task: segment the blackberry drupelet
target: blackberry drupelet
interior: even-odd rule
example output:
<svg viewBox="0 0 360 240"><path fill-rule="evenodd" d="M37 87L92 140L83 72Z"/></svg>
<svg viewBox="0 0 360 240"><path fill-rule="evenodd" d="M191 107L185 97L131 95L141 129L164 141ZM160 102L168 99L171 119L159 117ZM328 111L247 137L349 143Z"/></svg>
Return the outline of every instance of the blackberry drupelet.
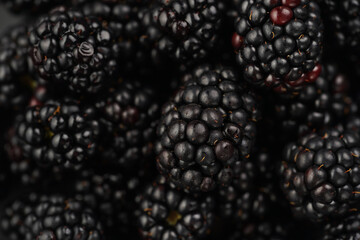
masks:
<svg viewBox="0 0 360 240"><path fill-rule="evenodd" d="M280 172L282 177L281 184L284 192L291 206L295 216L300 218L303 217L316 221L320 221L330 217L344 215L351 211L354 205L359 202L360 196L359 192L360 186L359 170L360 142L358 132L350 131L346 131L340 126L319 132L311 133L301 138L297 142L289 143L284 150L283 161Z"/></svg>
<svg viewBox="0 0 360 240"><path fill-rule="evenodd" d="M360 214L357 212L355 212L350 215L342 219L338 219L326 224L324 228L324 232L321 239L324 240L346 240L344 239L353 240L360 239L360 229L359 231L360 223Z"/></svg>
<svg viewBox="0 0 360 240"><path fill-rule="evenodd" d="M236 52L237 62L244 71L243 75L245 79L256 86L265 86L272 89L277 92L290 92L300 90L306 83L315 81L321 70L318 64L321 56L322 49L323 27L320 17L320 11L318 5L312 0L287 1L283 0L268 1L258 0L254 1L250 0L246 0L238 4L238 17L235 22L235 32L232 38L232 44Z"/></svg>
<svg viewBox="0 0 360 240"><path fill-rule="evenodd" d="M163 55L168 56L178 62L189 64L205 58L216 46L219 36L219 30L221 26L223 2L214 0L194 1L188 1L172 0L166 1L158 0L155 6L149 20L144 19L149 26L145 35L151 36L149 38L155 40L155 48ZM154 23L154 27L150 26Z"/></svg>
<svg viewBox="0 0 360 240"><path fill-rule="evenodd" d="M118 68L116 58L111 48L114 41L112 31L107 25L105 21L95 17L86 16L79 12L72 10L68 10L63 7L58 7L47 16L40 18L29 36L30 41L31 55L34 65L40 75L46 79L53 82L60 82L73 91L79 93L96 93L103 87L111 83L117 75Z"/></svg>
<svg viewBox="0 0 360 240"><path fill-rule="evenodd" d="M105 239L103 233L101 224L92 210L84 205L81 201L74 200L60 195L40 195L32 193L22 199L16 199L5 207L1 212L2 216L0 228L1 232L9 239L18 240L50 239L65 240L85 239L98 240Z"/></svg>
<svg viewBox="0 0 360 240"><path fill-rule="evenodd" d="M188 239L201 239L209 234L214 217L213 212L214 203L211 196L203 196L200 198L196 198L185 193L173 189L166 184L164 178L159 178L156 182L147 185L143 192L137 197L138 209L137 213L140 233L144 239L164 240L165 239L179 239L183 240Z"/></svg>
<svg viewBox="0 0 360 240"><path fill-rule="evenodd" d="M337 66L330 64L325 64L323 68L322 74L318 77L314 83L309 84L298 94L283 94L280 96L274 96L273 102L267 105L275 116L275 120L279 131L281 132L285 142L292 141L313 131L328 127L333 126L344 120L350 115L358 111L357 106L352 100L349 95L349 82L345 76L337 70Z"/></svg>
<svg viewBox="0 0 360 240"><path fill-rule="evenodd" d="M25 158L29 158L35 161L41 166L79 167L87 163L94 153L97 147L97 143L99 132L99 124L95 117L94 109L90 107L85 107L74 101L69 100L65 100L61 102L49 101L41 106L28 107L21 120L16 127L16 137Z"/></svg>
<svg viewBox="0 0 360 240"><path fill-rule="evenodd" d="M137 81L124 80L120 83L115 88L111 88L100 97L95 104L96 109L100 114L100 121L106 128L103 133L103 137L100 145L101 157L104 161L125 167L130 170L135 166L143 165L144 162L155 156L154 151L154 142L156 134L156 128L160 114L160 108L155 91L150 87L144 85ZM138 170L138 168L133 169Z"/></svg>
<svg viewBox="0 0 360 240"><path fill-rule="evenodd" d="M27 55L28 47L28 42L27 35L28 29L24 26L17 26L5 33L0 40L0 108L5 109L17 110L18 112L30 98L31 86L25 86L30 85L32 81L30 77L31 68L28 64L28 59Z"/></svg>
<svg viewBox="0 0 360 240"><path fill-rule="evenodd" d="M220 67L209 70L208 66L201 66L194 70L192 77L188 79L185 87L180 88L172 100L165 104L162 111L162 118L157 130L158 138L156 145L158 170L174 184L184 190L192 192L197 191L207 192L213 190L215 186L230 185L235 177L235 168L248 157L252 150L256 133L256 122L260 117L260 112L258 108L255 94L240 83L237 77L231 69Z"/></svg>

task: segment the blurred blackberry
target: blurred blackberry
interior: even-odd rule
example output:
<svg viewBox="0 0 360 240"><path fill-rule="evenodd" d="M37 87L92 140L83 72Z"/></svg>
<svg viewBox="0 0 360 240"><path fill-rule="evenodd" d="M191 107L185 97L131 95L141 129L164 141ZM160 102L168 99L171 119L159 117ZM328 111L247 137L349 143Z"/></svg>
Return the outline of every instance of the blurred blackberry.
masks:
<svg viewBox="0 0 360 240"><path fill-rule="evenodd" d="M317 133L311 133L301 138L297 142L289 143L284 150L281 172L282 179L281 183L283 190L291 206L296 217L303 217L313 220L323 220L329 217L347 214L360 198L359 190L360 184L359 171L360 141L358 132L350 131L346 131L340 126Z"/></svg>
<svg viewBox="0 0 360 240"><path fill-rule="evenodd" d="M187 191L212 191L214 187L231 184L235 176L235 168L248 157L252 150L256 133L255 123L260 117L256 96L248 89L240 84L237 77L232 70L220 67L209 70L209 66L199 66L187 80L185 87L180 88L172 100L165 104L162 111L162 119L157 131L158 135L158 140L156 144L158 171L177 186Z"/></svg>
<svg viewBox="0 0 360 240"><path fill-rule="evenodd" d="M124 173L119 173L119 171L109 171L108 169L99 171L85 170L81 172L80 176L77 176L75 181L70 184L75 186L76 199L82 200L92 207L99 217L104 226L107 238L108 239L115 239L115 236L121 236L136 237L132 234L138 230L135 228L136 222L133 217L133 213L136 209L135 198L140 189L148 179L148 174L149 168L145 173L142 169L136 174L131 176Z"/></svg>
<svg viewBox="0 0 360 240"><path fill-rule="evenodd" d="M201 198L196 198L174 189L165 184L165 179L161 177L158 181L147 185L143 192L136 198L138 205L137 217L139 224L140 233L144 239L183 239L201 239L208 235L212 225L214 216L213 213L214 202L211 196L204 196Z"/></svg>
<svg viewBox="0 0 360 240"><path fill-rule="evenodd" d="M55 239L59 240L74 239L91 239L96 240L105 239L103 233L101 224L92 210L79 201L67 198L60 195L40 195L33 193L22 199L16 199L2 209L1 213L2 217L0 224L1 232L9 239L15 240L32 239Z"/></svg>
<svg viewBox="0 0 360 240"><path fill-rule="evenodd" d="M34 86L33 81L30 77L31 68L28 64L28 59L27 55L28 47L28 42L27 35L28 29L24 26L17 26L5 33L0 40L0 108L5 109L17 110L17 111L21 110L30 97L31 89Z"/></svg>
<svg viewBox="0 0 360 240"><path fill-rule="evenodd" d="M29 107L21 118L20 122L16 126L16 137L25 158L29 158L35 161L42 166L51 166L58 165L62 167L78 167L87 163L90 159L97 147L97 141L99 133L99 123L94 117L94 109L81 106L76 101L65 100L62 102L49 101L41 106L37 106Z"/></svg>
<svg viewBox="0 0 360 240"><path fill-rule="evenodd" d="M50 9L58 4L60 4L64 1L56 0L1 0L1 1L8 9L14 13L32 12L34 13L43 12Z"/></svg>
<svg viewBox="0 0 360 240"><path fill-rule="evenodd" d="M169 0L171 1L158 0L152 12L147 15L145 14L143 19L145 24L149 24L145 35L149 36L150 40L155 40L155 47L161 55L168 56L175 61L191 65L194 61L198 61L205 58L216 46L219 37L219 30L221 26L222 18L222 14L223 2L213 0L195 1L191 1Z"/></svg>
<svg viewBox="0 0 360 240"><path fill-rule="evenodd" d="M284 0L266 1L258 0L254 1L250 0L245 0L238 4L238 17L235 22L235 32L232 38L232 44L236 52L237 62L244 71L244 78L248 81L256 86L265 86L271 88L277 92L286 92L299 91L306 83L315 81L321 70L318 64L321 56L322 49L323 27L318 6L314 1L310 0L289 1Z"/></svg>
<svg viewBox="0 0 360 240"><path fill-rule="evenodd" d="M276 122L279 126L279 130L284 137L283 141L295 140L300 137L313 131L338 124L348 116L358 111L357 106L352 100L348 94L349 83L346 77L340 73L335 65L331 64L325 64L322 73L314 83L309 84L298 94L284 94L280 96L274 96L274 101L267 105L274 110L272 110L276 117Z"/></svg>
<svg viewBox="0 0 360 240"><path fill-rule="evenodd" d="M58 7L52 11L49 15L38 19L37 23L31 32L29 37L31 46L31 56L36 69L41 76L52 82L60 82L73 91L79 93L93 93L97 92L105 85L109 85L117 74L117 66L116 57L111 49L114 41L112 30L107 26L106 22L96 17L86 16L79 12L72 10L68 10L63 7Z"/></svg>
<svg viewBox="0 0 360 240"><path fill-rule="evenodd" d="M100 121L106 128L103 133L103 137L100 145L101 157L105 162L113 163L127 168L142 165L148 160L154 156L154 143L156 127L160 113L160 107L155 93L153 89L147 86L143 85L136 81L123 81L115 88L111 88L98 99L95 106L101 114Z"/></svg>
<svg viewBox="0 0 360 240"><path fill-rule="evenodd" d="M353 240L360 239L360 230L359 232L360 224L360 214L356 211L349 216L348 216L342 219L335 220L330 223L325 224L322 240L335 240L346 239Z"/></svg>
<svg viewBox="0 0 360 240"><path fill-rule="evenodd" d="M289 230L283 225L287 225L283 222L265 221L260 222L252 222L245 224L242 230L236 230L230 234L231 235L225 239L230 240L240 240L238 239L247 240L289 240Z"/></svg>

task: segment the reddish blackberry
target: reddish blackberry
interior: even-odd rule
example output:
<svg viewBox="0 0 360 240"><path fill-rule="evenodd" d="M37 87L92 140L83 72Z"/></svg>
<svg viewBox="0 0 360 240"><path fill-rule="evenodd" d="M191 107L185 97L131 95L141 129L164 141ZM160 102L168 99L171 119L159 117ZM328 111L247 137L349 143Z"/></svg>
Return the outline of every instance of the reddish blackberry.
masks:
<svg viewBox="0 0 360 240"><path fill-rule="evenodd" d="M51 81L57 81L62 83L72 90L79 93L93 93L97 92L105 85L109 84L117 74L117 66L116 57L111 50L112 45L114 41L112 31L103 20L95 17L86 16L79 12L61 7L55 9L47 16L40 18L29 36L31 47L31 56L35 67L41 76Z"/></svg>
<svg viewBox="0 0 360 240"><path fill-rule="evenodd" d="M160 172L178 187L188 191L208 191L213 190L215 186L228 185L232 182L235 176L235 167L247 158L251 153L256 133L255 123L259 118L259 111L255 95L238 81L237 77L231 69L219 67L215 69L207 70L207 66L202 66L194 70L192 77L183 88L180 88L174 98L164 105L162 112L163 117L158 128L158 140L156 145L157 157L157 166Z"/></svg>
<svg viewBox="0 0 360 240"><path fill-rule="evenodd" d="M61 102L49 101L42 106L29 107L23 115L21 120L16 127L17 140L23 153L25 158L29 158L36 161L40 165L48 166L51 165L59 165L63 167L76 166L82 166L93 155L97 145L97 141L99 133L99 128L98 121L94 119L94 110L91 108L86 108L73 101L68 100Z"/></svg>
<svg viewBox="0 0 360 240"><path fill-rule="evenodd" d="M323 220L329 217L345 214L349 212L354 204L359 201L360 197L359 191L360 184L359 171L360 141L358 133L344 131L341 126L318 133L311 133L301 138L295 143L290 143L285 147L281 172L282 179L281 184L284 192L294 212L295 216L300 217L306 217L313 220Z"/></svg>
<svg viewBox="0 0 360 240"><path fill-rule="evenodd" d="M336 220L326 224L324 228L324 232L321 239L324 240L343 240L347 239L352 240L360 239L360 215L358 212L354 212L350 216L344 217L346 218Z"/></svg>
<svg viewBox="0 0 360 240"><path fill-rule="evenodd" d="M314 1L306 0L293 1L279 0L271 1L255 0L245 0L240 3L238 7L238 17L235 23L235 32L232 38L232 43L237 55L237 62L244 71L244 78L251 83L260 86L266 86L271 88L277 92L297 91L308 82L313 82L320 73L321 69L318 66L322 50L323 25L320 16L320 11L318 6Z"/></svg>
<svg viewBox="0 0 360 240"><path fill-rule="evenodd" d="M1 210L2 218L0 224L0 231L9 239L17 240L30 239L55 239L59 240L76 239L88 239L96 240L105 239L103 233L101 223L97 220L96 216L92 210L79 201L67 198L60 195L39 195L32 193L27 196L23 199L16 199Z"/></svg>
<svg viewBox="0 0 360 240"><path fill-rule="evenodd" d="M335 65L331 64L327 64L322 67L323 71L319 78L313 83L309 84L298 94L284 94L280 96L274 96L274 101L267 105L275 114L276 122L279 126L279 130L282 134L286 141L292 140L296 140L298 136L302 136L314 130L336 125L350 115L357 111L357 107L348 95L348 91L349 83L344 75L340 73Z"/></svg>
<svg viewBox="0 0 360 240"><path fill-rule="evenodd" d="M136 198L139 205L137 213L140 233L144 239L164 240L165 239L179 239L183 240L188 239L200 239L204 237L208 234L213 221L213 210L214 204L213 200L209 195L199 199L183 193L171 188L164 183L164 179L160 178L157 182L147 185L143 193Z"/></svg>
<svg viewBox="0 0 360 240"><path fill-rule="evenodd" d="M221 13L223 7L221 1L212 0L194 1L169 0L169 1L158 0L156 5L152 11L152 16L144 17L145 24L150 24L145 35L156 41L155 46L159 53L165 56L169 56L176 61L188 64L205 58L215 47L217 43L222 20ZM152 26L152 21L155 26Z"/></svg>
<svg viewBox="0 0 360 240"><path fill-rule="evenodd" d="M149 159L154 156L153 143L156 133L156 127L160 112L160 107L153 89L136 81L123 81L115 88L110 88L103 96L98 99L95 105L100 114L100 120L106 128L100 146L100 150L102 155L102 159L111 163L115 163L127 167L138 166L142 162Z"/></svg>
<svg viewBox="0 0 360 240"><path fill-rule="evenodd" d="M28 65L27 51L28 51L27 27L21 26L13 28L0 38L0 108L4 108L14 110L20 110L20 108L26 104L24 103L30 99L30 86L25 86L28 84L30 85L32 80L30 80L29 73L31 72Z"/></svg>

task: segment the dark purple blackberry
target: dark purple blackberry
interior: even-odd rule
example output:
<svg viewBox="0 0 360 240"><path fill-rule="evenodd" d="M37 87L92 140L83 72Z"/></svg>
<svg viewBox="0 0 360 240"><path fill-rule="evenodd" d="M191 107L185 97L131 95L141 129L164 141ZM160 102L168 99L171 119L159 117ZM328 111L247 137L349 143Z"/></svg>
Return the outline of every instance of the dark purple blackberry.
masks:
<svg viewBox="0 0 360 240"><path fill-rule="evenodd" d="M76 177L75 181L70 183L75 189L75 199L85 201L97 214L101 222L103 223L107 239L115 239L120 236L135 237L133 233L137 232L135 219L133 218L133 214L136 209L135 198L140 189L146 181L147 177L143 171L139 171L136 175L128 176L117 171L117 173L109 173L114 171L98 171L86 170L81 172L80 176Z"/></svg>
<svg viewBox="0 0 360 240"><path fill-rule="evenodd" d="M356 211L349 216L348 216L342 219L335 220L330 223L328 223L325 225L323 234L321 239L324 240L346 240L344 239L353 240L360 239L360 214Z"/></svg>
<svg viewBox="0 0 360 240"><path fill-rule="evenodd" d="M171 188L165 184L165 179L161 177L158 181L151 184L148 184L142 194L137 197L137 201L139 205L137 213L140 233L144 239L162 240L169 239L179 239L183 240L188 239L201 239L207 236L212 225L214 216L213 213L214 202L211 196L204 196L201 198L196 198Z"/></svg>
<svg viewBox="0 0 360 240"><path fill-rule="evenodd" d="M147 86L143 85L136 81L123 81L115 88L111 88L100 97L95 104L95 106L100 114L100 121L105 127L102 140L100 144L101 158L105 162L113 163L125 167L132 167L142 165L144 161L148 160L154 156L154 142L157 123L160 116L160 108L156 94L153 89Z"/></svg>
<svg viewBox="0 0 360 240"><path fill-rule="evenodd" d="M19 26L13 28L0 38L0 108L3 109L20 110L30 98L30 94L33 81L30 76L31 71L28 62L27 52L28 50L27 27L23 26Z"/></svg>
<svg viewBox="0 0 360 240"><path fill-rule="evenodd" d="M70 89L78 93L93 93L98 92L103 86L112 82L117 74L117 64L116 57L111 49L114 41L112 30L107 25L105 21L95 17L86 16L79 12L72 10L68 10L63 7L58 7L47 16L40 18L29 36L32 60L39 74L46 79L53 82L60 82L65 85Z"/></svg>
<svg viewBox="0 0 360 240"><path fill-rule="evenodd" d="M220 67L209 70L208 66L202 66L195 69L192 76L184 87L180 88L172 100L165 104L162 111L163 116L158 127L158 141L156 145L157 157L157 166L161 174L166 177L177 186L187 191L212 191L215 186L230 185L235 177L235 168L248 157L252 150L256 133L255 123L260 117L257 100L254 94L239 82L237 77L232 70Z"/></svg>
<svg viewBox="0 0 360 240"><path fill-rule="evenodd" d="M294 140L315 130L336 125L350 115L358 111L356 106L348 94L349 83L347 79L343 74L339 73L337 67L331 64L327 64L322 67L323 71L319 78L313 83L307 85L297 94L283 94L280 96L274 96L274 101L269 103L265 103L275 114L276 124L279 125L279 130L283 136L285 141Z"/></svg>
<svg viewBox="0 0 360 240"><path fill-rule="evenodd" d="M283 190L291 206L296 217L305 217L312 220L323 220L329 217L347 214L360 198L360 184L359 171L360 141L358 132L350 131L346 131L341 126L317 133L311 133L299 139L296 143L294 142L287 145L284 150L283 161L280 173L282 177L281 183Z"/></svg>
<svg viewBox="0 0 360 240"><path fill-rule="evenodd" d="M16 199L2 209L1 213L2 217L0 223L0 231L9 239L16 240L33 239L55 239L59 240L78 239L87 239L96 240L105 239L103 233L101 224L92 210L84 205L81 201L70 199L60 195L40 195L33 193L27 196L23 199Z"/></svg>
<svg viewBox="0 0 360 240"><path fill-rule="evenodd" d="M161 55L168 56L178 62L189 64L205 58L216 46L219 37L219 30L221 26L222 18L222 2L213 0L195 1L188 1L172 0L166 1L162 0L158 0L150 16L143 18L146 24L150 24L145 35L155 42L155 47Z"/></svg>
<svg viewBox="0 0 360 240"><path fill-rule="evenodd" d="M41 106L29 107L24 114L16 127L17 140L25 158L29 158L44 166L58 165L62 167L68 167L72 166L79 167L86 163L94 153L97 147L97 141L99 133L99 123L94 117L94 110L80 106L77 102L68 100L61 102L49 101Z"/></svg>
<svg viewBox="0 0 360 240"><path fill-rule="evenodd" d="M313 82L320 73L321 69L318 65L322 50L323 27L320 15L320 11L318 5L312 0L289 1L283 0L268 1L258 0L244 0L238 6L238 17L235 22L235 32L232 38L232 43L236 53L238 63L244 71L244 78L251 83L257 86L266 86L278 92L290 92L299 90L308 82Z"/></svg>

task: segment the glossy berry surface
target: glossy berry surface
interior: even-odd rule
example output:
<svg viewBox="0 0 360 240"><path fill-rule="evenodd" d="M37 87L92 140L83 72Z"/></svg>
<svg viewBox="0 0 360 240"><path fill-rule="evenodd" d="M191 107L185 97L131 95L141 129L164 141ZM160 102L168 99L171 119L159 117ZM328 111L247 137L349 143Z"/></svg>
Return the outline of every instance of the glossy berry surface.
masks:
<svg viewBox="0 0 360 240"><path fill-rule="evenodd" d="M321 18L319 16L320 10L317 4L313 1L304 0L300 1L263 1L247 1L236 4L238 16L235 21L235 33L245 39L241 47L235 46L236 56L236 60L242 71L245 79L256 86L268 87L280 93L297 91L309 82L316 80L308 76L308 73L313 72L315 68L319 63L322 51L323 27Z"/></svg>
<svg viewBox="0 0 360 240"><path fill-rule="evenodd" d="M174 98L163 106L161 123L158 128L158 141L156 145L157 154L157 166L161 174L166 177L177 186L187 191L211 191L216 186L227 185L231 183L235 177L234 170L251 153L256 133L256 127L255 123L261 116L253 93L239 83L237 77L231 69L222 68L214 69L208 66L202 66L194 70L194 74L187 75L188 80L185 86L179 89Z"/></svg>

